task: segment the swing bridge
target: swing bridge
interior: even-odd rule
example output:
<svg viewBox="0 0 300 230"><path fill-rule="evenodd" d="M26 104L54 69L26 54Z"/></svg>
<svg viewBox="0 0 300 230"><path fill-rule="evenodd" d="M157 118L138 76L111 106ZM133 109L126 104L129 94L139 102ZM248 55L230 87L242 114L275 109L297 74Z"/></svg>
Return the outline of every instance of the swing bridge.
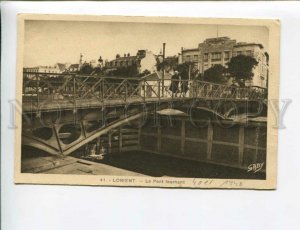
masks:
<svg viewBox="0 0 300 230"><path fill-rule="evenodd" d="M258 116L266 115L267 89L258 87L241 87L218 84L196 80L177 80L179 85L185 83L189 90L185 93L174 93L169 90L173 80L164 81L161 79L129 78L89 75L83 75L68 73L61 74L24 72L23 77L22 106L22 145L41 150L53 155L66 156L81 148L90 142L96 140L97 146L102 145L107 147L108 152L121 151L129 151L133 149L140 149L160 153L164 152L162 140L165 136L180 142L180 154L183 155L188 152L186 142L193 141L206 144L205 159L209 161L213 160L213 151L212 146L214 142L212 132L213 128L209 125L206 130L207 136L203 139L186 135L187 123L187 116L180 120L179 135L164 134L161 125L156 126L155 131L149 132L140 124L146 124L149 119L159 123L160 112L167 111L173 111L187 115L202 113L213 115L228 123L232 116L238 114L254 114ZM246 148L255 149L254 144L244 144L245 129L237 131L243 136L238 138L237 143L230 144L238 149L237 164L241 166L243 162L243 154ZM156 148L151 150L151 146L143 145L144 140L154 139ZM195 119L199 121L203 118L196 114ZM258 149L264 151L264 146Z"/></svg>

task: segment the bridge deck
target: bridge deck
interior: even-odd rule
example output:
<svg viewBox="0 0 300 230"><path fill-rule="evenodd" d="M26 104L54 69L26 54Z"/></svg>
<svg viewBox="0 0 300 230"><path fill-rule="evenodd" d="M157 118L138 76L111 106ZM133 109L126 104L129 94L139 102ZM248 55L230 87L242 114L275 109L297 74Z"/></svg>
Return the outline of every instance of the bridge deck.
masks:
<svg viewBox="0 0 300 230"><path fill-rule="evenodd" d="M40 111L44 111L61 110L59 109L67 110L86 108L98 108L103 106L108 107L123 105L133 104L137 104L162 102L181 101L185 101L192 100L192 98L185 97L185 98L181 97L181 98L177 97L173 98L148 98L144 99L140 98L136 97L138 98L131 98L125 101L121 99L113 99L102 102L102 101L95 99L84 99L76 100L76 102L75 103L71 101L65 100L58 100L49 102L45 101L40 103L38 107L36 103L24 102L22 106L23 112L30 112L38 110Z"/></svg>
<svg viewBox="0 0 300 230"><path fill-rule="evenodd" d="M196 100L195 98L188 97L160 98L148 98L144 99L136 97L138 98L131 98L125 101L121 99L113 99L102 102L102 101L95 99L84 99L76 100L76 102L65 100L44 101L39 103L39 104L31 102L23 102L22 107L23 112L48 111L67 110L80 109L97 108L106 107L110 107L134 104L148 104L161 102L166 102L187 101ZM245 98L239 98L230 101L252 101ZM202 100L225 100L227 99L213 98L203 98ZM200 100L202 99L197 97L197 100Z"/></svg>

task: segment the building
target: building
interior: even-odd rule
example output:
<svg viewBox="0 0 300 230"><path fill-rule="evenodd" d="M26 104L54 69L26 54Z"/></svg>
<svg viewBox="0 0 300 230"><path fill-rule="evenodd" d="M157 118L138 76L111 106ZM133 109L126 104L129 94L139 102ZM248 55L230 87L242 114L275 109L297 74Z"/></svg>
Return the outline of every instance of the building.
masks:
<svg viewBox="0 0 300 230"><path fill-rule="evenodd" d="M89 63L92 68L95 68L99 66L99 63L96 62L96 60L91 60Z"/></svg>
<svg viewBox="0 0 300 230"><path fill-rule="evenodd" d="M254 43L238 43L234 46L233 53L233 57L240 55L245 55L250 56L256 59L258 63L258 65L254 67L253 72L254 76L253 77L252 82L249 81L245 83L248 85L252 85L264 87L267 87L268 70L268 66L269 58L268 53L264 51L264 47L260 44Z"/></svg>
<svg viewBox="0 0 300 230"><path fill-rule="evenodd" d="M54 64L56 65L50 66L45 66L27 67L23 68L24 73L25 72L38 73L61 73L65 72L67 64L59 63Z"/></svg>
<svg viewBox="0 0 300 230"><path fill-rule="evenodd" d="M186 49L182 48L181 53L181 57L182 63L189 62L193 62L201 75L208 69L215 65L219 64L226 67L226 65L232 57L242 54L254 57L259 63L253 70L254 75L252 81L245 82L248 85L253 85L262 87L266 87L267 83L268 73L268 54L264 51L264 47L260 44L254 43L237 43L236 40L231 39L228 37L220 37L216 38L210 38L199 44L197 48L190 49Z"/></svg>
<svg viewBox="0 0 300 230"><path fill-rule="evenodd" d="M39 67L24 67L23 70L23 72L31 73L35 73L39 72Z"/></svg>
<svg viewBox="0 0 300 230"><path fill-rule="evenodd" d="M143 80L147 81L147 84L142 87L141 91L141 95L144 96L144 95L148 98L155 97L156 99L161 92L162 94L162 82L161 84L162 76L162 72L160 71L155 71L152 73L142 77ZM165 73L164 76L164 97L172 97L172 93L170 89L172 74L170 73Z"/></svg>
<svg viewBox="0 0 300 230"><path fill-rule="evenodd" d="M71 73L75 73L79 71L80 69L80 65L78 64L71 64L67 70L67 72Z"/></svg>
<svg viewBox="0 0 300 230"><path fill-rule="evenodd" d="M150 72L152 72L156 70L156 58L154 54L150 51L146 50L138 50L137 54L135 56L131 56L129 53L124 55L122 58L119 54L117 54L115 59L114 60L108 61L105 63L105 68L108 70L114 70L126 67L133 67L137 68L137 72L140 73L145 72L143 71L148 70Z"/></svg>
<svg viewBox="0 0 300 230"><path fill-rule="evenodd" d="M197 48L187 49L183 49L182 47L181 54L181 61L182 63L191 62L196 64L194 65L200 66L198 65L199 61L199 49Z"/></svg>
<svg viewBox="0 0 300 230"><path fill-rule="evenodd" d="M68 66L68 64L66 63L57 63L53 66L57 69L58 69L58 72L61 73L65 72Z"/></svg>
<svg viewBox="0 0 300 230"><path fill-rule="evenodd" d="M31 67L27 67L23 69L25 72L29 72L42 73L61 73L65 71L65 65L60 63L56 63L55 65L51 66L41 66Z"/></svg>

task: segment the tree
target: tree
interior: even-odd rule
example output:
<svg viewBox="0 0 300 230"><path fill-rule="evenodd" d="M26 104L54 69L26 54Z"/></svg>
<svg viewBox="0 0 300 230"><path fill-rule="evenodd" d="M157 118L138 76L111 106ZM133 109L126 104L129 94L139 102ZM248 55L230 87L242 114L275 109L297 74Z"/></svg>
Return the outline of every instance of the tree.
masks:
<svg viewBox="0 0 300 230"><path fill-rule="evenodd" d="M168 72L173 69L176 69L178 65L178 57L176 56L172 56L174 57L166 57L164 61L164 63L159 56L156 60L157 62L156 66L158 71L160 71L164 68L166 72Z"/></svg>
<svg viewBox="0 0 300 230"><path fill-rule="evenodd" d="M226 64L228 65L228 71L232 76L239 84L240 86L244 86L246 80L252 80L253 76L254 75L252 71L255 66L257 66L258 63L254 57L243 55L238 55L238 56L231 58L230 62Z"/></svg>
<svg viewBox="0 0 300 230"><path fill-rule="evenodd" d="M145 69L142 73L138 74L138 77L142 77L150 74L152 73L147 69Z"/></svg>
<svg viewBox="0 0 300 230"><path fill-rule="evenodd" d="M139 73L138 71L138 67L136 63L129 66L126 66L120 67L116 69L109 71L108 74L109 76L113 76L128 77L137 77Z"/></svg>
<svg viewBox="0 0 300 230"><path fill-rule="evenodd" d="M98 66L94 68L92 73L98 75L103 73L103 69L99 66Z"/></svg>
<svg viewBox="0 0 300 230"><path fill-rule="evenodd" d="M208 69L204 72L203 80L206 81L210 82L223 84L223 83L227 82L225 75L227 71L227 69L223 66L219 64L217 64Z"/></svg>
<svg viewBox="0 0 300 230"><path fill-rule="evenodd" d="M182 79L189 79L189 74L190 76L190 78L193 79L196 77L197 73L197 69L195 68L195 64L192 62L184 62L186 63L179 64L176 69L179 73Z"/></svg>
<svg viewBox="0 0 300 230"><path fill-rule="evenodd" d="M83 64L80 70L80 73L83 74L91 74L93 72L93 68L90 64L86 63L84 64Z"/></svg>

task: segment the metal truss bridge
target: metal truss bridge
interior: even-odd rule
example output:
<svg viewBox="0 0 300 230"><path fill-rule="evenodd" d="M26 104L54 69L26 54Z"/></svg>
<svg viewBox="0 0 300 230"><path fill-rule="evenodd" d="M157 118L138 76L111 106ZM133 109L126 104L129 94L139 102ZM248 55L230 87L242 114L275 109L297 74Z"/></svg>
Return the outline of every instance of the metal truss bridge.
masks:
<svg viewBox="0 0 300 230"><path fill-rule="evenodd" d="M108 77L71 74L30 73L23 73L23 111L31 111L65 109L71 108L76 109L80 108L106 106L124 105L128 104L137 103L169 102L181 100L199 99L202 100L219 100L242 101L257 101L266 99L267 93L265 88L255 87L241 87L218 84L196 80L171 80L165 81L163 85L160 79L135 78ZM177 94L170 92L170 84L175 83L179 89ZM183 84L188 89L186 94L179 91Z"/></svg>
<svg viewBox="0 0 300 230"><path fill-rule="evenodd" d="M170 107L181 108L186 112L185 105L193 103L194 107L210 107L206 104L213 104L223 100L225 106L222 113L227 116L232 109L232 102L244 106L245 103L253 103L251 107L257 107L257 103L267 100L267 89L256 87L237 87L194 80L168 80L163 83L161 79L144 78L127 78L69 74L33 73L23 72L22 108L22 145L45 151L51 154L65 156L82 147L91 141L97 140L97 146L104 145L111 153L115 147L119 151L123 151L137 148L140 141L141 125L137 125L145 120L145 109L156 117L159 110ZM184 84L187 90L185 94L181 92L173 93L170 89L170 85L175 83L180 90ZM128 123L132 124L130 129Z"/></svg>

